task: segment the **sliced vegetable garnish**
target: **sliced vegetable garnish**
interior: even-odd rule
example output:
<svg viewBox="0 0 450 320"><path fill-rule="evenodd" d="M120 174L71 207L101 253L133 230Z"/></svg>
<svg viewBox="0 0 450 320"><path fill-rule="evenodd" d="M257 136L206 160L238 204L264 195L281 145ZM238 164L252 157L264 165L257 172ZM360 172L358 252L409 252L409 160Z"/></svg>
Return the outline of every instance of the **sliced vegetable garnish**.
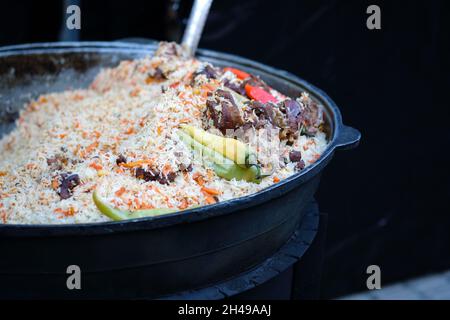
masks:
<svg viewBox="0 0 450 320"><path fill-rule="evenodd" d="M264 104L270 102L277 103L278 101L277 99L268 92L258 87L252 86L246 83L245 88L246 94L251 98Z"/></svg>
<svg viewBox="0 0 450 320"><path fill-rule="evenodd" d="M223 71L229 71L236 75L236 77L242 80L246 79L250 77L251 77L250 74L247 73L238 69L229 67L227 67L223 69L225 70Z"/></svg>
<svg viewBox="0 0 450 320"><path fill-rule="evenodd" d="M108 204L98 195L95 190L93 193L93 200L99 211L110 218L115 221L120 221L130 219L140 218L147 217L154 217L163 215L171 213L178 211L177 209L164 208L158 209L153 209L132 211L128 211L119 209L112 206Z"/></svg>
<svg viewBox="0 0 450 320"><path fill-rule="evenodd" d="M257 157L248 145L236 139L221 137L207 132L202 129L188 125L180 125L181 129L198 142L207 147L219 153L225 157L235 162L239 167L248 168L256 164Z"/></svg>
<svg viewBox="0 0 450 320"><path fill-rule="evenodd" d="M228 180L236 179L237 180L244 180L250 182L258 183L262 180L260 165L253 165L248 168L244 168L238 165L233 161L212 149L202 144L183 131L179 129L178 134L181 140L190 148L200 155L209 162L215 172L218 176Z"/></svg>

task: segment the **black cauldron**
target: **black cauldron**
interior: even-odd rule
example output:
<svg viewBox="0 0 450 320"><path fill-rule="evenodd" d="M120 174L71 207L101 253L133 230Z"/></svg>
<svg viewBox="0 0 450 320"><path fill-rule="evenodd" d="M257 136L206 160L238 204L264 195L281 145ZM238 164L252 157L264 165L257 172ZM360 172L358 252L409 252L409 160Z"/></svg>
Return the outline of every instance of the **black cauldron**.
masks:
<svg viewBox="0 0 450 320"><path fill-rule="evenodd" d="M117 222L68 225L0 225L0 298L156 298L183 291L204 287L232 277L257 265L272 255L288 241L303 219L306 206L311 201L318 186L321 173L337 149L344 149L356 146L361 138L358 131L344 125L338 107L324 92L294 75L236 56L199 49L199 58L220 66L233 66L259 76L276 89L289 96L298 96L300 92L306 91L325 107L327 129L330 141L329 147L316 163L299 173L258 193L240 198L165 216ZM13 127L18 111L26 101L43 93L86 87L101 68L116 66L120 60L138 58L152 53L156 44L82 42L78 43L56 43L23 45L0 48L0 135ZM82 290L69 290L66 285L67 267L75 264L81 268Z"/></svg>

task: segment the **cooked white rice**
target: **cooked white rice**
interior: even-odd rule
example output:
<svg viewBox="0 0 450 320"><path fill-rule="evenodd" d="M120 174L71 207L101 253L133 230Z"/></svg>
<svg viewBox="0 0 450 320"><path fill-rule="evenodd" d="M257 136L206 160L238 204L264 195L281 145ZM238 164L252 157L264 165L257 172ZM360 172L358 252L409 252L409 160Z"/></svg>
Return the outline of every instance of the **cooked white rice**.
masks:
<svg viewBox="0 0 450 320"><path fill-rule="evenodd" d="M0 223L21 224L52 224L98 222L111 220L97 210L92 200L92 192L96 189L108 201L116 207L131 210L146 208L176 208L183 209L196 205L206 205L216 201L223 201L257 192L295 173L294 162L283 166L275 165L275 172L259 184L219 178L214 172L199 161L195 162L192 154L179 140L176 130L182 122L201 127L208 87L191 87L184 81L203 65L197 60L175 58L163 55L132 61L124 61L116 68L103 70L88 89L43 95L25 106L14 130L0 140ZM287 156L291 150L300 150L306 167L316 161L327 146L326 135L319 131L314 137L300 136L291 147L284 142L277 142L281 154L275 154L270 146L263 144L258 152L278 158ZM193 170L177 175L175 181L166 185L159 182L139 180L126 168L120 167L115 163L119 154L126 155L129 162L145 159L144 168L151 164L162 172L192 163ZM58 193L55 178L64 172L78 173L81 181L69 199L61 199ZM155 81L148 75L157 67L172 71L167 80ZM47 162L56 156L64 158L62 168L56 168ZM218 190L220 194L214 199L203 188ZM227 71L224 76L234 80L235 76ZM310 99L305 94L301 99ZM162 93L162 85L166 91Z"/></svg>

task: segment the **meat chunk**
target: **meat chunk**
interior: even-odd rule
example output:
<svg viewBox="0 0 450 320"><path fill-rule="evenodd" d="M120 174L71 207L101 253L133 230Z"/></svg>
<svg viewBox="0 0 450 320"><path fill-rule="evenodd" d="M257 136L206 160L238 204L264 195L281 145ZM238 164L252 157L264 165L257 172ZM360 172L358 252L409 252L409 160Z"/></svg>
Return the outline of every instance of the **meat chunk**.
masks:
<svg viewBox="0 0 450 320"><path fill-rule="evenodd" d="M61 198L62 199L66 199L70 198L73 194L72 192L74 188L80 184L80 179L78 175L79 174L66 173L64 173L60 175L61 181L60 187L59 188L58 193Z"/></svg>
<svg viewBox="0 0 450 320"><path fill-rule="evenodd" d="M174 42L160 42L159 46L155 53L155 57L159 57L180 58L188 58L189 56L188 52L185 50L179 45Z"/></svg>
<svg viewBox="0 0 450 320"><path fill-rule="evenodd" d="M165 184L167 185L175 180L177 176L177 173L175 172L170 172L165 175L160 175L158 179L158 182L161 184Z"/></svg>
<svg viewBox="0 0 450 320"><path fill-rule="evenodd" d="M304 169L306 165L305 164L303 160L301 160L298 162L297 163L295 168L299 171Z"/></svg>
<svg viewBox="0 0 450 320"><path fill-rule="evenodd" d="M205 112L206 119L211 119L213 122L215 127L225 133L227 129L236 129L244 125L243 112L237 105L231 93L225 90L218 89L211 95L207 101L207 108Z"/></svg>
<svg viewBox="0 0 450 320"><path fill-rule="evenodd" d="M228 79L226 79L223 81L223 85L228 88L241 95L244 96L246 95L245 87L245 83L243 82L238 83L232 82Z"/></svg>
<svg viewBox="0 0 450 320"><path fill-rule="evenodd" d="M191 164L187 165L187 166L184 164L180 164L179 166L179 170L182 172L192 172L193 168L192 162Z"/></svg>
<svg viewBox="0 0 450 320"><path fill-rule="evenodd" d="M170 172L165 175L163 174L159 171L155 169L152 169L146 170L142 168L137 168L135 174L136 178L141 179L147 182L152 181L157 181L162 184L168 184L174 181L177 176L177 172Z"/></svg>
<svg viewBox="0 0 450 320"><path fill-rule="evenodd" d="M149 77L154 80L159 82L164 81L168 79L168 74L166 74L164 70L160 67L156 67L152 72L148 74ZM166 70L167 73L169 73L169 70Z"/></svg>
<svg viewBox="0 0 450 320"><path fill-rule="evenodd" d="M54 157L46 159L47 163L47 164L51 170L61 170L67 165L69 160L65 156L61 154L58 154L54 156Z"/></svg>
<svg viewBox="0 0 450 320"><path fill-rule="evenodd" d="M148 170L146 170L142 168L137 168L135 174L136 178L141 179L147 182L152 181L156 181L159 179L160 173L159 171L150 169Z"/></svg>
<svg viewBox="0 0 450 320"><path fill-rule="evenodd" d="M262 128L268 125L270 126L274 126L275 118L275 111L272 104L264 104L254 100L248 103L248 107L245 111L245 117L244 115L246 125L251 125L255 128L258 129Z"/></svg>
<svg viewBox="0 0 450 320"><path fill-rule="evenodd" d="M289 152L289 158L291 162L300 162L298 161L302 160L302 156L300 151L294 151L296 150Z"/></svg>
<svg viewBox="0 0 450 320"><path fill-rule="evenodd" d="M308 97L302 97L304 104L304 108L302 112L301 120L301 124L303 127L303 133L307 135L315 135L319 131L319 127L323 124L323 112L322 107L318 105L315 101Z"/></svg>
<svg viewBox="0 0 450 320"><path fill-rule="evenodd" d="M272 103L263 103L253 100L248 102L244 117L245 121L245 126L252 126L257 129L265 127L280 128L284 128L287 126L287 122L285 113L281 112L280 108Z"/></svg>
<svg viewBox="0 0 450 320"><path fill-rule="evenodd" d="M323 122L323 112L320 106L313 100L306 96L302 96L300 100L287 99L277 105L283 115L285 122L285 126L280 126L277 124L282 129L280 133L280 138L283 139L293 140L295 136L299 134L299 130L302 129L301 134L312 135L316 134Z"/></svg>
<svg viewBox="0 0 450 320"><path fill-rule="evenodd" d="M258 87L265 90L265 91L270 92L271 90L270 86L267 85L263 80L258 77L254 76L251 76L251 77L243 81L243 86L245 87L246 84L248 84L255 87Z"/></svg>
<svg viewBox="0 0 450 320"><path fill-rule="evenodd" d="M116 160L116 164L119 165L123 163L127 163L127 161L126 157L121 154L120 154Z"/></svg>
<svg viewBox="0 0 450 320"><path fill-rule="evenodd" d="M283 102L285 111L286 112L287 122L292 132L297 132L299 128L300 120L301 122L300 116L301 112L300 105L297 101L289 99L288 99Z"/></svg>
<svg viewBox="0 0 450 320"><path fill-rule="evenodd" d="M218 79L221 75L221 73L220 69L216 68L209 64L204 64L194 73L190 84L193 87L199 87L206 83L207 83L212 79Z"/></svg>
<svg viewBox="0 0 450 320"><path fill-rule="evenodd" d="M209 64L205 64L203 67L203 68L196 72L194 77L200 75L205 75L207 79L217 79L220 75L219 70L216 68L215 68Z"/></svg>
<svg viewBox="0 0 450 320"><path fill-rule="evenodd" d="M252 128L258 129L270 127L279 129L279 136L281 140L287 140L288 145L292 145L299 134L314 135L316 134L323 122L323 113L321 107L307 95L303 93L302 97L296 100L288 98L276 104L270 101L266 103L262 103L254 100L247 100L246 98L238 99L236 93L241 94L245 94L244 86L247 83L258 87L268 91L272 89L263 81L256 77L252 77L243 81L232 82L228 79L223 80L223 85L231 90L219 89L210 94L207 103L207 107L204 118L204 127L208 128L213 125L224 133L229 129L234 130L242 127L245 130Z"/></svg>

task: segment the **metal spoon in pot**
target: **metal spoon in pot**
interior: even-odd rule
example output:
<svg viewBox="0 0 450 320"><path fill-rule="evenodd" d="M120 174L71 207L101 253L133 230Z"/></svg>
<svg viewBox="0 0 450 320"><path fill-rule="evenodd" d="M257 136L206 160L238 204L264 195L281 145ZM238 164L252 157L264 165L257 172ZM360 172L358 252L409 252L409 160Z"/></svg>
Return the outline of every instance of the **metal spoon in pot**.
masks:
<svg viewBox="0 0 450 320"><path fill-rule="evenodd" d="M186 29L183 36L182 42L182 46L189 50L190 54L194 56L198 46L200 39L206 20L208 14L213 0L195 0L192 8Z"/></svg>

